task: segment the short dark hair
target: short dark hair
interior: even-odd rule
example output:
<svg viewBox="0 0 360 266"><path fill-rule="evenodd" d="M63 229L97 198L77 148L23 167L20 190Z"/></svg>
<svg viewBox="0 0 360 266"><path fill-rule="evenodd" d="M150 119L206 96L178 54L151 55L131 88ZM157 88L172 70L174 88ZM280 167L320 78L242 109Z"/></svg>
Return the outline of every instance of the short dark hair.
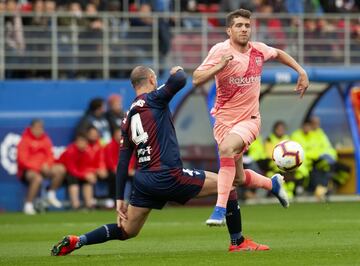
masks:
<svg viewBox="0 0 360 266"><path fill-rule="evenodd" d="M308 124L311 124L311 120L310 117L307 117L303 122L302 126L303 125Z"/></svg>
<svg viewBox="0 0 360 266"><path fill-rule="evenodd" d="M76 133L75 138L75 140L82 138L83 139L87 139L86 133L82 131L83 132L80 132Z"/></svg>
<svg viewBox="0 0 360 266"><path fill-rule="evenodd" d="M39 118L37 118L33 119L30 123L30 127L32 127L36 125L37 124L44 124L43 120Z"/></svg>
<svg viewBox="0 0 360 266"><path fill-rule="evenodd" d="M98 132L100 131L93 125L91 124L89 125L88 125L86 129L86 133L87 133L92 130L94 129L95 130Z"/></svg>
<svg viewBox="0 0 360 266"><path fill-rule="evenodd" d="M238 17L243 17L249 19L250 19L252 13L251 12L251 11L244 9L239 9L229 13L226 17L226 25L227 27L231 27L233 24L233 20Z"/></svg>
<svg viewBox="0 0 360 266"><path fill-rule="evenodd" d="M276 121L273 125L272 131L275 132L276 129L280 126L284 126L286 128L287 126L285 122L281 120Z"/></svg>
<svg viewBox="0 0 360 266"><path fill-rule="evenodd" d="M94 112L98 109L102 107L104 104L104 99L99 97L95 98L93 98L90 102L88 108L88 112Z"/></svg>
<svg viewBox="0 0 360 266"><path fill-rule="evenodd" d="M149 67L143 66L136 66L132 71L130 75L130 80L133 87L136 88L140 85L141 85L145 84L149 76L150 73L151 75L151 71Z"/></svg>

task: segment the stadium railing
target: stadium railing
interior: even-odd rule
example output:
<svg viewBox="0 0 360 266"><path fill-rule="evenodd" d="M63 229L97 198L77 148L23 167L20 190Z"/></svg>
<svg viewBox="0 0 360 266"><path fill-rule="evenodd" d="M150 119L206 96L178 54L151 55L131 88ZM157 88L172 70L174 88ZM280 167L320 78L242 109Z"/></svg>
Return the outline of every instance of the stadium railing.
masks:
<svg viewBox="0 0 360 266"><path fill-rule="evenodd" d="M93 78L104 79L125 77L134 66L140 64L150 64L157 72L175 64L181 65L191 72L204 59L212 45L225 39L224 20L226 13L203 13L199 14L179 13L153 13L149 15L137 13L100 13L94 16L85 15L77 16L70 13L59 12L51 14L17 13L0 13L0 79L26 77L33 77L49 79ZM295 16L287 14L253 15L253 39L264 42L269 45L283 49L288 52L302 64L317 66L337 65L342 66L360 65L360 23L357 15L344 14ZM160 25L165 20L171 23L171 39L160 40L158 36L166 30ZM157 47L170 46L168 54ZM140 21L145 18L152 20L147 26Z"/></svg>

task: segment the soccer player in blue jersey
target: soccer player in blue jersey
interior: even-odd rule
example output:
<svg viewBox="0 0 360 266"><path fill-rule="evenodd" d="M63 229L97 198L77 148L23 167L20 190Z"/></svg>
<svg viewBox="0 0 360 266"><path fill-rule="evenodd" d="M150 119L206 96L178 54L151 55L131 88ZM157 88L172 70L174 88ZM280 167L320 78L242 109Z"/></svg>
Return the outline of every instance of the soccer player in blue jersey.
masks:
<svg viewBox="0 0 360 266"><path fill-rule="evenodd" d="M79 236L69 235L65 237L53 247L51 254L55 256L67 255L74 250L86 245L98 244L111 240L126 240L134 237L139 233L152 209L162 209L168 201L184 204L192 198L217 194L217 174L195 169L184 169L180 157L179 148L168 104L173 97L186 83L186 75L181 67L173 67L170 72L170 76L165 84L157 88L157 79L155 74L149 67L139 66L131 72L131 82L136 92L136 96L122 124L122 136L117 173L116 187L117 191L117 223L103 225L95 230ZM258 244L243 237L242 232L240 210L238 204L236 190L233 188L228 199L226 221L231 240L229 251L269 250L269 246ZM124 190L128 165L133 151L137 157L137 168L133 183L133 189L129 205L124 200Z"/></svg>

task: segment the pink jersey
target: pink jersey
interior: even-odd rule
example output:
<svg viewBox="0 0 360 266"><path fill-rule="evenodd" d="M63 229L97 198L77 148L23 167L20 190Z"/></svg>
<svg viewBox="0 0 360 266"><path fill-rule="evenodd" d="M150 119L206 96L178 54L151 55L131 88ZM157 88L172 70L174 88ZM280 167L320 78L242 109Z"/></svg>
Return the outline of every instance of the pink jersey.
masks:
<svg viewBox="0 0 360 266"><path fill-rule="evenodd" d="M263 63L269 59L277 56L277 52L274 48L270 47L263 43L259 42L249 42L250 48L246 53L242 53L234 49L230 44L230 39L223 42L218 43L212 47L204 61L196 70L207 70L220 62L223 55L233 55L234 57L225 68L216 74L215 77L217 91L216 96L216 102L214 107L211 112L216 118L216 123L220 123L230 127L241 121L251 119L252 116L260 117L259 108L259 104L260 86Z"/></svg>

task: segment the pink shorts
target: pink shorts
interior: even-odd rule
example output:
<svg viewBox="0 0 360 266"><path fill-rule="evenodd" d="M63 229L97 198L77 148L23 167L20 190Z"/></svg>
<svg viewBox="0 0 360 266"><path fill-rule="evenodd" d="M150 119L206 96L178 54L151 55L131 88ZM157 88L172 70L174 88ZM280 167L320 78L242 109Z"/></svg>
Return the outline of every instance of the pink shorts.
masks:
<svg viewBox="0 0 360 266"><path fill-rule="evenodd" d="M254 141L259 134L260 133L261 119L259 118L254 118L256 119L252 119L241 121L231 127L225 126L227 125L219 124L215 123L214 130L214 136L219 146L225 137L231 133L237 134L241 137L245 144L245 149L247 149L250 144Z"/></svg>

